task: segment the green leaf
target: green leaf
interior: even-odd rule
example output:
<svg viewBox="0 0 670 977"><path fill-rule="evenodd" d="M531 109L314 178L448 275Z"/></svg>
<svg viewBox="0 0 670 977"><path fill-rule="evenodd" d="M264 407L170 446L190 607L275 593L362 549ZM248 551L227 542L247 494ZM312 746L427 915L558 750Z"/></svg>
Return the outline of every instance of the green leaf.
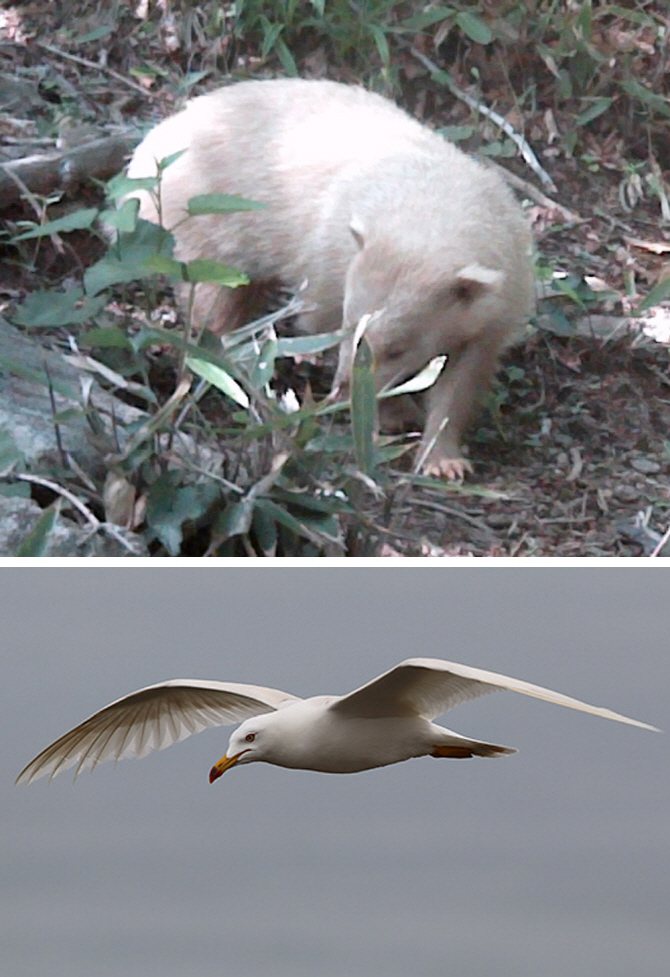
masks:
<svg viewBox="0 0 670 977"><path fill-rule="evenodd" d="M376 402L374 376L372 368L373 360L372 351L364 336L362 336L355 354L351 379L351 414L355 455L358 469L365 474L371 474L374 468L374 436L376 429Z"/></svg>
<svg viewBox="0 0 670 977"><path fill-rule="evenodd" d="M386 35L382 27L378 24L374 23L369 23L368 28L373 37L382 65L388 67L391 61L389 45Z"/></svg>
<svg viewBox="0 0 670 977"><path fill-rule="evenodd" d="M27 327L51 328L84 323L95 317L105 305L107 300L107 296L99 296L94 298L86 297L81 288L74 288L66 292L48 291L39 291L29 294L12 319L17 323Z"/></svg>
<svg viewBox="0 0 670 977"><path fill-rule="evenodd" d="M437 130L438 134L442 136L449 141L455 143L466 140L472 137L476 131L476 127L471 125L454 125L444 127Z"/></svg>
<svg viewBox="0 0 670 977"><path fill-rule="evenodd" d="M89 228L97 217L99 212L97 208L88 208L75 211L56 220L48 222L16 236L11 240L18 241L48 236L54 233L61 233Z"/></svg>
<svg viewBox="0 0 670 977"><path fill-rule="evenodd" d="M193 259L186 264L187 280L193 283L205 282L217 284L227 287L233 288L249 284L249 279L247 275L231 267L211 259Z"/></svg>
<svg viewBox="0 0 670 977"><path fill-rule="evenodd" d="M473 41L478 44L487 45L492 41L493 37L492 31L477 17L466 11L461 11L456 14L455 21L461 30Z"/></svg>
<svg viewBox="0 0 670 977"><path fill-rule="evenodd" d="M59 498L48 508L44 511L31 531L23 540L15 552L14 557L41 557L45 554L61 508L61 499Z"/></svg>
<svg viewBox="0 0 670 977"><path fill-rule="evenodd" d="M431 70L431 79L437 83L446 87L450 90L454 90L455 83L449 72L439 69L436 70Z"/></svg>
<svg viewBox="0 0 670 977"><path fill-rule="evenodd" d="M144 190L149 191L153 190L158 186L159 180L158 176L135 178L128 177L125 173L119 173L107 182L106 187L106 193L107 199L115 202L126 196L130 193L140 190Z"/></svg>
<svg viewBox="0 0 670 977"><path fill-rule="evenodd" d="M174 246L174 240L171 234L153 223L139 219L133 232L120 234L108 252L84 273L84 285L87 295L95 295L115 284L133 281L152 273L146 262L155 255L171 256Z"/></svg>
<svg viewBox="0 0 670 977"><path fill-rule="evenodd" d="M160 185L162 172L183 155L186 150L182 149L156 162L157 174L152 176L140 177L128 177L125 172L117 174L106 183L106 196L109 201L116 202L124 198L129 194L139 191L157 191Z"/></svg>
<svg viewBox="0 0 670 977"><path fill-rule="evenodd" d="M394 461L406 454L411 450L411 446L405 443L399 444L385 444L377 447L377 458L378 464L386 464Z"/></svg>
<svg viewBox="0 0 670 977"><path fill-rule="evenodd" d="M104 349L109 348L130 349L131 345L127 335L123 330L116 326L109 327L101 327L88 330L85 335L85 343L94 348Z"/></svg>
<svg viewBox="0 0 670 977"><path fill-rule="evenodd" d="M159 174L161 174L171 165L175 162L186 152L186 147L162 158L158 163Z"/></svg>
<svg viewBox="0 0 670 977"><path fill-rule="evenodd" d="M99 40L115 32L116 28L109 24L106 24L93 29L85 34L69 38L69 43L76 46L83 45L92 41Z"/></svg>
<svg viewBox="0 0 670 977"><path fill-rule="evenodd" d="M181 78L178 84L178 90L180 94L184 92L188 93L198 83L213 73L211 70L200 70L189 72Z"/></svg>
<svg viewBox="0 0 670 977"><path fill-rule="evenodd" d="M342 537L340 524L336 516L331 515L318 517L305 515L301 515L300 519L303 527L314 532L324 537L324 541L329 542L342 543Z"/></svg>
<svg viewBox="0 0 670 977"><path fill-rule="evenodd" d="M596 98L582 99L582 101L587 101L591 103L587 108L575 118L574 122L575 126L583 126L594 120L607 111L614 99L610 97L600 97Z"/></svg>
<svg viewBox="0 0 670 977"><path fill-rule="evenodd" d="M307 524L313 520L297 518L280 506L266 498L258 498L257 507L269 517L295 534L308 540L319 546L323 546L324 542L338 542L337 524L326 519L317 529L312 528ZM333 525L336 527L336 534L325 533L321 527L325 525L329 527Z"/></svg>
<svg viewBox="0 0 670 977"><path fill-rule="evenodd" d="M646 105L653 111L666 117L670 117L670 102L667 97L651 91L635 79L631 78L618 84L631 96L638 99Z"/></svg>
<svg viewBox="0 0 670 977"><path fill-rule="evenodd" d="M244 409L248 408L250 402L248 396L236 380L226 371L221 367L194 356L188 356L185 361L188 368L229 397Z"/></svg>
<svg viewBox="0 0 670 977"><path fill-rule="evenodd" d="M277 343L276 339L268 339L262 345L257 357L249 379L251 387L255 390L259 390L267 384L271 380L274 373L275 361L277 354Z"/></svg>
<svg viewBox="0 0 670 977"><path fill-rule="evenodd" d="M583 0L576 21L576 25L584 40L588 41L591 39L592 27L592 11L591 0Z"/></svg>
<svg viewBox="0 0 670 977"><path fill-rule="evenodd" d="M196 521L203 515L218 495L218 489L210 485L188 485L182 483L183 474L174 470L160 476L152 485L148 496L146 517L148 526L155 537L159 539L172 556L178 556L181 548L184 523Z"/></svg>
<svg viewBox="0 0 670 977"><path fill-rule="evenodd" d="M14 466L25 467L25 462L24 456L18 448L10 432L4 428L0 428L0 474L9 472Z"/></svg>
<svg viewBox="0 0 670 977"><path fill-rule="evenodd" d="M212 535L222 542L237 535L247 535L250 531L256 503L255 496L230 504L216 519L212 528Z"/></svg>
<svg viewBox="0 0 670 977"><path fill-rule="evenodd" d="M585 309L586 305L580 291L581 281L578 277L569 275L567 278L555 278L552 283L555 293L568 297L581 309Z"/></svg>
<svg viewBox="0 0 670 977"><path fill-rule="evenodd" d="M607 13L608 17L619 17L632 23L642 27L649 27L649 14L642 9L638 11L634 11L620 5L614 4L608 4L603 13Z"/></svg>
<svg viewBox="0 0 670 977"><path fill-rule="evenodd" d="M401 30L407 30L419 32L451 16L456 12L454 8L450 7L439 7L415 15L403 21L398 25Z"/></svg>
<svg viewBox="0 0 670 977"><path fill-rule="evenodd" d="M651 290L633 312L634 315L638 315L650 308L659 305L662 301L670 296L670 278L666 278L661 281L655 286Z"/></svg>
<svg viewBox="0 0 670 977"><path fill-rule="evenodd" d="M525 379L526 371L519 367L512 365L510 365L505 368L505 372L507 376L509 382L515 382Z"/></svg>
<svg viewBox="0 0 670 977"><path fill-rule="evenodd" d="M427 389L433 385L441 374L448 360L448 356L445 355L436 357L428 363L426 367L417 374L406 381L380 394L380 399L396 396L409 393L415 393L423 391Z"/></svg>
<svg viewBox="0 0 670 977"><path fill-rule="evenodd" d="M159 66L149 65L141 65L136 67L130 67L128 70L130 75L141 79L144 78L154 79L162 74Z"/></svg>
<svg viewBox="0 0 670 977"><path fill-rule="evenodd" d="M557 307L548 304L545 314L542 315L539 327L541 331L545 331L554 335L566 337L575 336L577 331L574 323L570 321L566 315Z"/></svg>
<svg viewBox="0 0 670 977"><path fill-rule="evenodd" d="M187 209L190 216L199 216L209 214L222 214L265 209L268 205L237 196L220 193L213 193L194 196L187 201Z"/></svg>
<svg viewBox="0 0 670 977"><path fill-rule="evenodd" d="M168 256L157 254L153 254L145 259L143 266L146 273L159 274L163 275L175 281L183 282L186 277L186 267L184 263Z"/></svg>
<svg viewBox="0 0 670 977"><path fill-rule="evenodd" d="M350 433L344 434L320 434L310 439L303 449L307 452L310 453L323 452L321 453L347 454L353 450L353 441Z"/></svg>
<svg viewBox="0 0 670 977"><path fill-rule="evenodd" d="M138 220L139 202L137 198L132 198L125 201L120 207L107 209L100 213L100 220L103 225L110 228L114 228L117 232L130 233L135 229Z"/></svg>
<svg viewBox="0 0 670 977"><path fill-rule="evenodd" d="M512 140L495 140L479 148L479 154L483 156L502 158L514 158L517 154L517 149Z"/></svg>
<svg viewBox="0 0 670 977"><path fill-rule="evenodd" d="M284 337L277 340L277 357L285 357L305 356L318 353L338 345L343 338L342 333L338 331L338 333L319 334L308 336Z"/></svg>
<svg viewBox="0 0 670 977"><path fill-rule="evenodd" d="M275 46L277 54L284 70L285 74L290 77L297 77L299 73L298 68L291 52L282 38L278 38Z"/></svg>
<svg viewBox="0 0 670 977"><path fill-rule="evenodd" d="M277 39L281 33L284 25L280 23L271 23L264 15L260 18L263 34L263 41L261 51L261 59L265 59L269 55L273 48Z"/></svg>
<svg viewBox="0 0 670 977"><path fill-rule="evenodd" d="M256 506L253 513L252 529L258 546L266 556L274 555L277 546L278 536L275 520L270 516L263 509Z"/></svg>
<svg viewBox="0 0 670 977"><path fill-rule="evenodd" d="M348 500L340 494L323 495L319 496L299 491L294 491L278 486L273 486L272 496L275 501L280 501L293 508L300 508L331 516L337 513L350 513L354 511Z"/></svg>

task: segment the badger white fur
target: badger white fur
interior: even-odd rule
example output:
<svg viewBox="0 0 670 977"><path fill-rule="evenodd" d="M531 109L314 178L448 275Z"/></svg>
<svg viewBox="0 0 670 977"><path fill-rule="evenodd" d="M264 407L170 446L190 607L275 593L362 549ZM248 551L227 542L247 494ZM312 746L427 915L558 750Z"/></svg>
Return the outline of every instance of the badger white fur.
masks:
<svg viewBox="0 0 670 977"><path fill-rule="evenodd" d="M461 453L460 440L480 397L496 371L499 352L533 310L533 289L529 230L518 203L497 172L469 157L380 95L332 81L284 80L242 82L198 98L151 131L137 149L128 168L131 178L156 174L156 163L182 149L184 153L164 171L161 183L161 218L176 237L176 255L182 260L208 256L245 271L255 285L276 281L293 288L308 281L298 328L314 332L355 325L363 314L381 310L366 335L373 349L378 389L418 372L435 356L449 354L449 363L429 394L423 445L434 444L424 463L425 472L459 479L470 466ZM244 323L255 290L196 286L193 314L196 322L226 332ZM267 204L264 210L185 219L187 201L195 195L227 192ZM333 389L346 390L352 360L352 342L343 342ZM138 192L141 217L156 222L159 214L150 193Z"/></svg>

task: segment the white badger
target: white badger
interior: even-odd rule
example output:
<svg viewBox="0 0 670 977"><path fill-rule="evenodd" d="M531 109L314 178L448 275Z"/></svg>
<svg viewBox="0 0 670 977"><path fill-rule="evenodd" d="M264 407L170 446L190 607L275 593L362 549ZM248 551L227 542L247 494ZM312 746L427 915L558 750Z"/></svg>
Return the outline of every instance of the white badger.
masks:
<svg viewBox="0 0 670 977"><path fill-rule="evenodd" d="M458 479L470 467L461 455L460 440L480 397L496 371L499 352L533 311L533 289L529 230L517 201L496 171L471 158L381 96L333 81L284 80L240 82L195 99L151 131L137 149L128 170L131 177L155 175L157 162L181 150L187 150L163 172L161 187L162 220L174 232L181 261L208 256L247 272L254 286L276 281L293 288L307 280L306 311L299 316L298 328L315 333L353 325L365 314L383 310L365 334L373 349L378 389L415 374L437 355L449 354L449 363L429 393L423 444L436 440L425 462L425 472ZM197 285L193 312L196 322L224 332L242 324L249 315L255 288L222 289L210 284ZM234 194L267 204L266 209L227 215L206 215L184 220L188 199L209 192ZM352 341L342 343L334 390L345 390L352 360ZM139 191L141 217L157 222L156 206L148 193Z"/></svg>

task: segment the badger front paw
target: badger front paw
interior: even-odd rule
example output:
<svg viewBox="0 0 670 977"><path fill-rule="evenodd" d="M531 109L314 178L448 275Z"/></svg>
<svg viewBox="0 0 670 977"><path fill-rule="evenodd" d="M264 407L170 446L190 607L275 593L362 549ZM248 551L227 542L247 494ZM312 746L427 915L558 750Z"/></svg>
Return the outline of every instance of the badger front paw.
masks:
<svg viewBox="0 0 670 977"><path fill-rule="evenodd" d="M472 474L473 470L472 464L466 459L461 457L430 458L423 464L423 473L428 476L435 477L444 478L450 481L455 481L462 482L467 474Z"/></svg>

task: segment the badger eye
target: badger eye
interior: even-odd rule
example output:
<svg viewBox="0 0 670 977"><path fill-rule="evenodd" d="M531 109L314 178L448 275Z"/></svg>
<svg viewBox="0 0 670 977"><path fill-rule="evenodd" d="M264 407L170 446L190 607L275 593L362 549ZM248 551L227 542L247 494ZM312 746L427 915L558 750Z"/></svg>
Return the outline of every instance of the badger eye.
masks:
<svg viewBox="0 0 670 977"><path fill-rule="evenodd" d="M246 735L245 740L248 742L253 742L255 739L255 735L254 733L250 733Z"/></svg>

